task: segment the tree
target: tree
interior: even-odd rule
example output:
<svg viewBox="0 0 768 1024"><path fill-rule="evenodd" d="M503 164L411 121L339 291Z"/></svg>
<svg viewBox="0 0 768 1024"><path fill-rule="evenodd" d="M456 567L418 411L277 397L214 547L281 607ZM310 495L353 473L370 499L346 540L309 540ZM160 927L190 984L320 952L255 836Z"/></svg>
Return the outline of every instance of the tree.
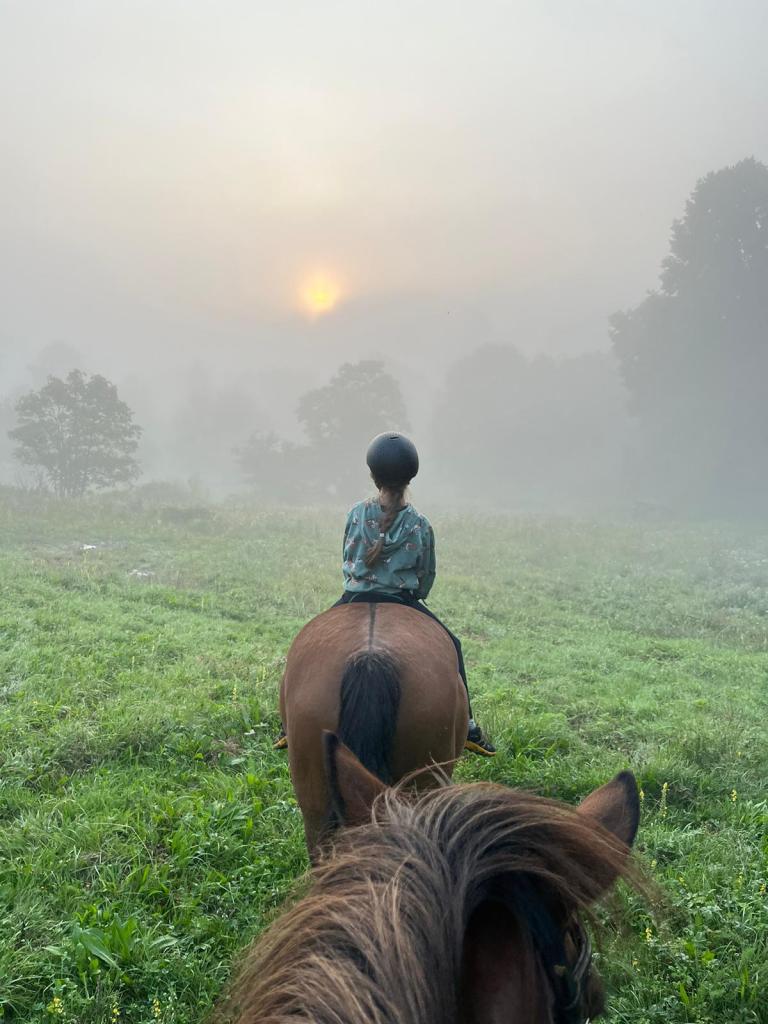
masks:
<svg viewBox="0 0 768 1024"><path fill-rule="evenodd" d="M131 481L139 474L139 467L134 457L142 429L134 424L132 411L118 396L116 387L99 374L88 378L82 371L72 370L65 379L49 377L46 385L21 397L16 404L18 425L8 434L17 444L14 454L24 464L42 469L56 494L62 497L79 497L92 488L100 488Z"/></svg>
<svg viewBox="0 0 768 1024"><path fill-rule="evenodd" d="M342 444L350 437L358 449L361 435L366 437L388 429L408 430L408 419L399 386L395 378L386 372L382 361L366 360L353 364L345 363L327 385L308 392L300 399L297 414L312 445L318 446Z"/></svg>
<svg viewBox="0 0 768 1024"><path fill-rule="evenodd" d="M387 429L408 431L409 423L399 386L395 378L385 371L383 361L365 360L352 364L344 364L328 384L308 392L300 399L297 414L306 434L313 457L313 486L322 490L332 489L346 497L353 494L366 481L360 453L372 437Z"/></svg>
<svg viewBox="0 0 768 1024"><path fill-rule="evenodd" d="M700 179L686 204L683 218L673 224L669 256L664 260L659 287L635 308L611 318L611 338L641 431L641 459L638 467L647 484L668 500L699 507L704 503L719 510L764 504L768 498L764 465L768 447L768 403L765 399L765 383L768 378L768 167L751 158Z"/></svg>
<svg viewBox="0 0 768 1024"><path fill-rule="evenodd" d="M370 438L387 429L409 430L407 414L397 381L385 371L383 362L371 360L343 365L327 385L311 390L301 397L297 411L307 439L305 444L295 444L269 432L254 433L234 454L244 475L254 490L267 496L284 500L318 500L328 496L350 498L365 486L368 480L362 455Z"/></svg>

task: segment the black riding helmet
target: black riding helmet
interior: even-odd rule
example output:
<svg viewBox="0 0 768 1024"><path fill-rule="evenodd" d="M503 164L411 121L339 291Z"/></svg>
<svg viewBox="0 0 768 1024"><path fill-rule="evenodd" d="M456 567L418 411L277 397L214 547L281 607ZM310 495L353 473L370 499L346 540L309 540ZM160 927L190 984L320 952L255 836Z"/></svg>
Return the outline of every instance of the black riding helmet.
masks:
<svg viewBox="0 0 768 1024"><path fill-rule="evenodd" d="M377 485L382 486L396 486L406 484L418 473L419 460L416 448L408 438L398 432L388 431L378 435L370 442L366 455L366 462Z"/></svg>

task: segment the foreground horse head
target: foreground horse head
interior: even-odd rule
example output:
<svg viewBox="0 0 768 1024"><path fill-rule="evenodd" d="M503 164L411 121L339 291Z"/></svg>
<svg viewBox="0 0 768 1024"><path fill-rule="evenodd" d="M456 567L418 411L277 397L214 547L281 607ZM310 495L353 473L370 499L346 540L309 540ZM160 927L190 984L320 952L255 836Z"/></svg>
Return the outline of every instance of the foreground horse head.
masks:
<svg viewBox="0 0 768 1024"><path fill-rule="evenodd" d="M635 777L625 772L589 795L578 808L493 784L448 785L415 796L384 787L333 734L325 737L329 783L336 812L355 827L345 829L312 872L309 893L277 921L250 951L230 997L228 1019L241 1024L354 1024L497 1024L520 1021L529 1024L581 1024L603 1010L602 986L591 965L590 947L579 918L623 875L631 874L627 853L637 830L639 807Z"/></svg>

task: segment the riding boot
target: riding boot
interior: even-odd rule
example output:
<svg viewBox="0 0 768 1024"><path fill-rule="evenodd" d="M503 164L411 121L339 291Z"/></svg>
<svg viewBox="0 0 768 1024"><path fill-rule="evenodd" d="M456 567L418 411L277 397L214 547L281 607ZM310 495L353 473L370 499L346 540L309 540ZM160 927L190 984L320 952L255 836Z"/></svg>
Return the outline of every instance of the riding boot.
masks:
<svg viewBox="0 0 768 1024"><path fill-rule="evenodd" d="M475 722L473 718L470 718L468 733L464 748L467 750L482 756L495 756L496 752L496 748L487 739L484 735L481 728Z"/></svg>

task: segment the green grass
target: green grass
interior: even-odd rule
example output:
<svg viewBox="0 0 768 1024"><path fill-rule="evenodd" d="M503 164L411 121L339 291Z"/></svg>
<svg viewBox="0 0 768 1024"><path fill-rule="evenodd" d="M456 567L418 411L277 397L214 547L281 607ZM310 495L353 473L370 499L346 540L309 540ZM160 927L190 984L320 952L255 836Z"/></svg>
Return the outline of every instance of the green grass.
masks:
<svg viewBox="0 0 768 1024"><path fill-rule="evenodd" d="M27 1022L201 1022L228 976L233 958L292 891L305 866L302 833L284 757L270 750L284 654L299 627L338 596L341 516L325 511L219 507L210 519L174 526L150 508L97 501L63 507L4 493L0 498L0 1002L5 1019ZM439 575L431 605L464 640L477 718L492 731L501 751L496 760L467 759L458 774L466 780L488 778L574 801L625 766L637 772L645 798L638 850L667 895L666 917L654 922L636 897L621 895L627 927L602 939L601 965L611 991L609 1020L627 1022L768 1022L768 807L765 788L768 774L768 536L744 528L593 525L564 520L437 520Z"/></svg>

